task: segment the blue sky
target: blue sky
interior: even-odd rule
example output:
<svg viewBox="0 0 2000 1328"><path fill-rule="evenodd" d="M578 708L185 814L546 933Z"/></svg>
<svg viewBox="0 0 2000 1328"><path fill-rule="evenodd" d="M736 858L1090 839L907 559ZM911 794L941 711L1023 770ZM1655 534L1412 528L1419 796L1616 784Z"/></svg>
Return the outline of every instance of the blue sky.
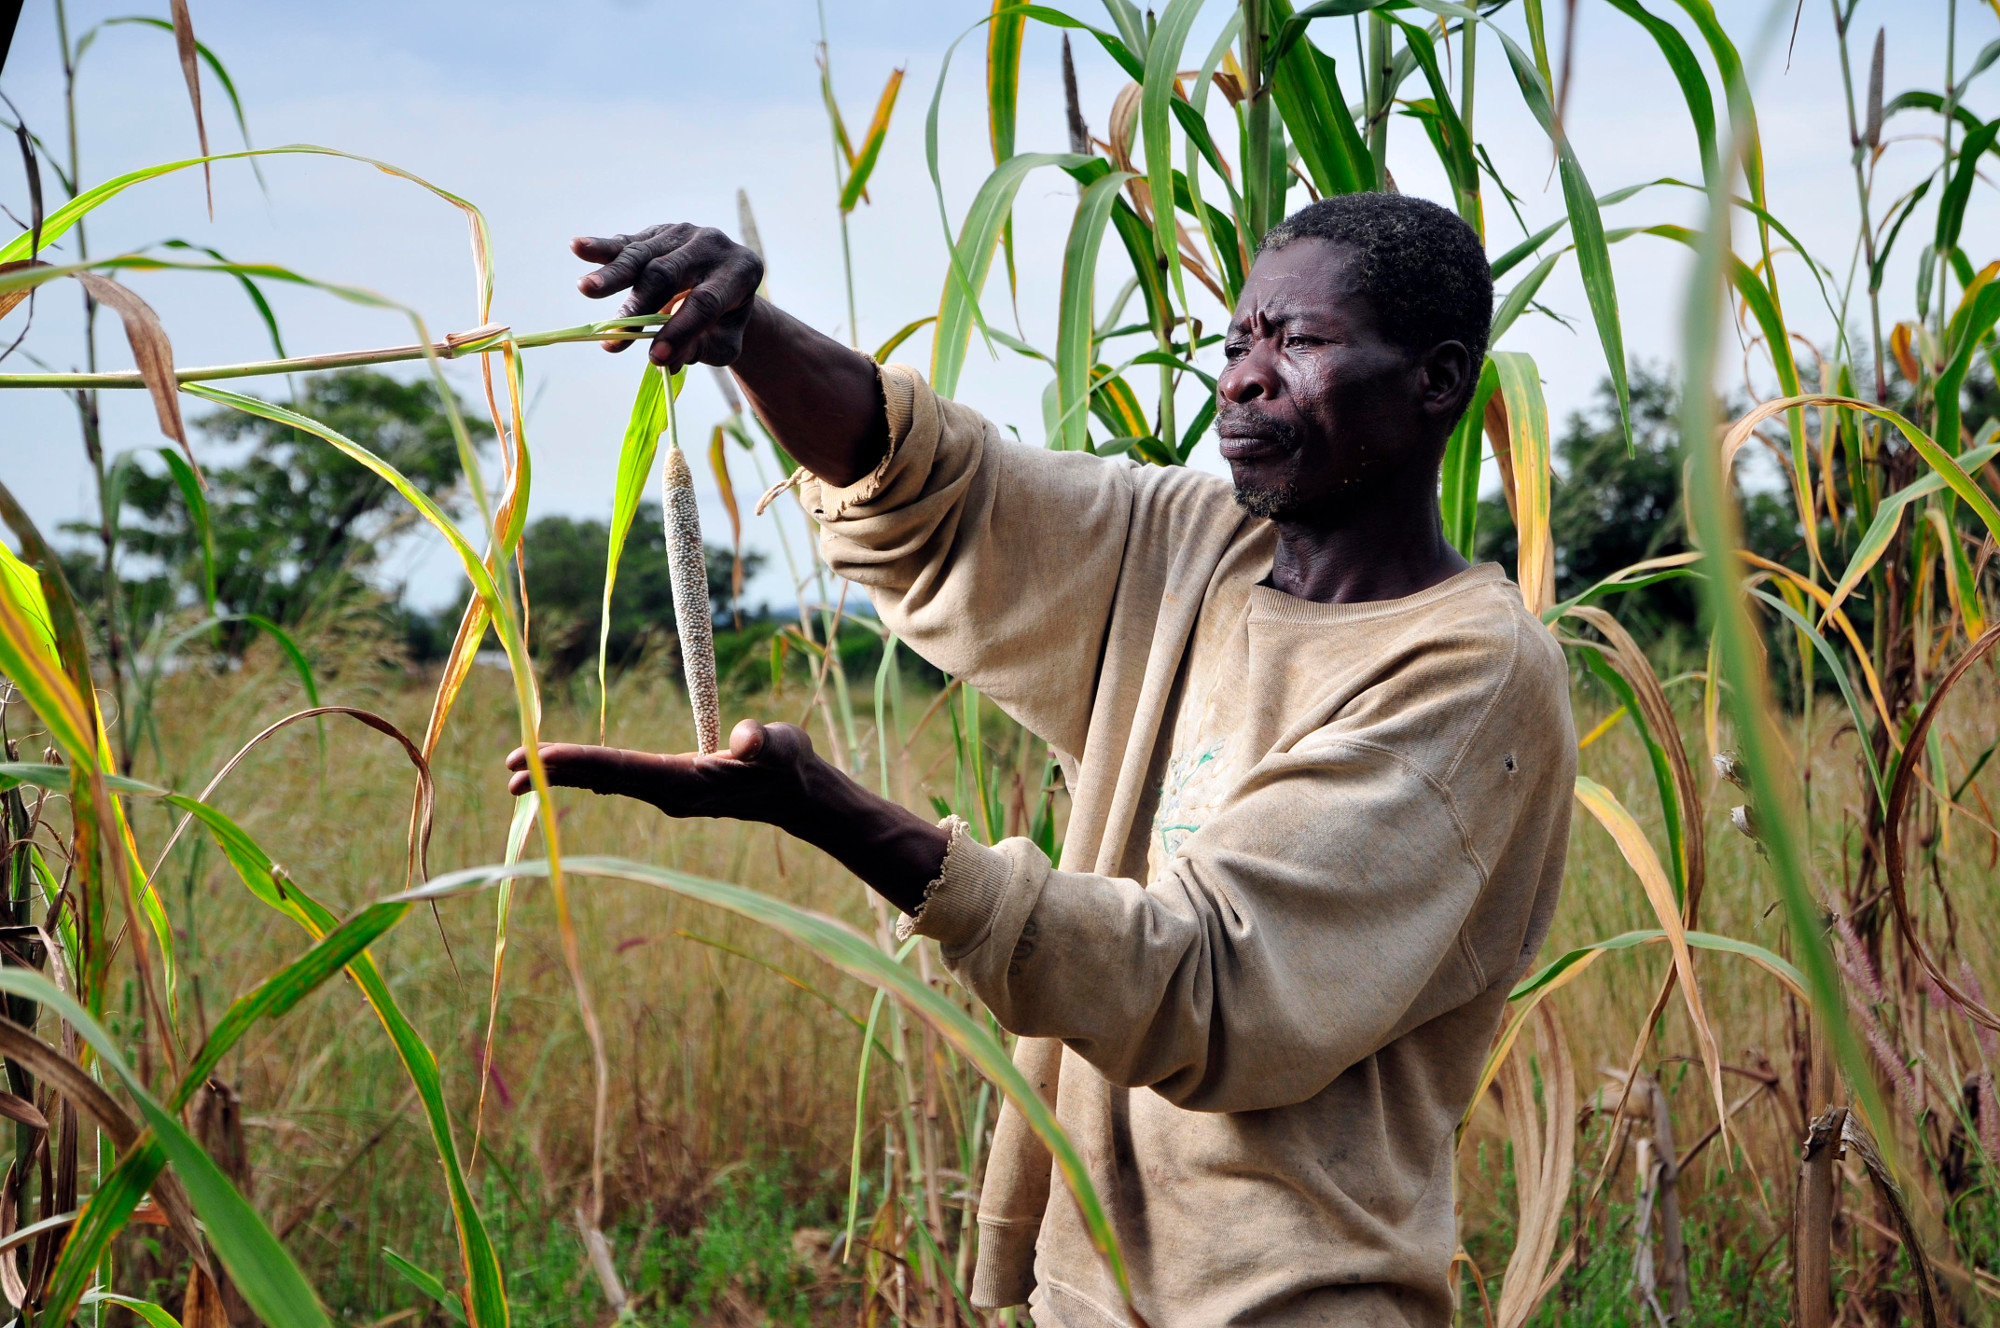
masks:
<svg viewBox="0 0 2000 1328"><path fill-rule="evenodd" d="M232 69L257 145L313 142L390 160L480 204L496 236L496 318L524 331L584 322L601 308L576 293L567 237L684 219L735 227L735 191L748 190L769 255L772 298L832 334L848 337L828 140L813 57L819 22L812 4L579 0L559 6L506 3L288 5L192 0L196 30ZM93 253L135 248L173 236L384 293L418 308L437 333L476 322L466 229L455 211L415 187L352 163L293 156L266 160L267 195L241 163L217 167L212 224L194 172L136 188L92 217ZM891 68L909 70L869 205L852 218L860 340L867 347L935 308L946 266L944 235L923 158L923 119L947 46L984 12L980 4L833 0L827 11L837 89L850 120L864 120ZM1855 204L1838 67L1827 12L1806 4L1788 70L1782 44L1755 75L1772 204L1812 252L1843 275L1850 259ZM1596 192L1667 174L1696 180L1700 166L1676 84L1644 32L1599 0L1582 0L1569 128ZM576 345L528 358L536 511L603 516L639 361ZM119 26L100 33L82 66L78 101L85 182L194 153L195 133L168 35ZM72 410L54 393L0 396L0 474L45 527L88 511L94 500ZM159 310L184 365L269 355L263 328L231 284L181 274L134 274L129 281ZM1499 51L1482 45L1476 125L1533 227L1561 215L1561 195ZM1541 297L1576 326L1525 318L1504 344L1536 355L1555 414L1589 405L1604 367L1572 267L1566 263ZM1638 237L1613 251L1630 354L1663 363L1677 344L1685 251L1667 241ZM1018 202L1021 332L1052 346L1061 251L1075 199L1066 177L1032 175ZM961 45L940 105L941 170L954 225L991 164L983 106L983 38ZM407 342L407 322L309 291L272 291L292 354ZM1888 24L1888 92L1942 82L1946 2L1860 4L1861 58L1877 26ZM61 88L52 4L30 0L0 84L44 139L61 136ZM975 342L958 396L1039 442L1044 369L1014 356L995 362ZM1031 24L1024 59L1020 150L1064 146L1057 35ZM81 358L74 299L57 287L43 299L27 349L63 368ZM414 540L387 569L426 604L455 594L453 564L437 540ZM1443 199L1446 185L1412 121L1392 125L1392 167L1403 190ZM1088 41L1076 48L1086 117L1101 135L1123 74ZM142 394L112 394L106 408L110 448L153 448L161 442ZM1697 220L1695 194L1655 188L1608 214L1610 226ZM1814 337L1834 329L1802 264L1780 260L1789 313ZM1983 185L1969 210L1965 246L1978 262L2000 255L2000 211ZM683 435L702 439L723 408L712 383L697 373L682 401ZM2000 32L1991 8L1959 0L1959 67ZM1934 163L1936 145L1913 141L1890 156L1881 179L1892 193ZM1720 0L1724 20L1747 51L1769 9L1749 0ZM1906 242L1887 279L1888 309L1907 310L1917 244ZM206 87L210 138L219 150L240 143L219 90ZM1348 68L1354 44L1343 20L1318 23L1314 36ZM2000 73L1988 74L1967 102L1983 118L2000 111ZM1489 237L1497 252L1520 234L1489 190ZM75 0L72 31L133 7ZM105 367L130 364L113 319L99 325ZM1189 47L1204 51L1230 8L1213 0ZM0 181L0 202L25 216L25 187L11 167ZM788 600L783 574L767 572L752 599ZM1915 115L1891 122L1892 132L1930 134L1936 122ZM1011 322L1002 282L989 288L988 316ZM926 365L929 342L919 334L899 356ZM777 553L767 517L745 539ZM1108 259L1100 276L1107 297L1125 275ZM1066 0L1073 13L1102 22L1092 0ZM712 499L703 509L712 538L725 524ZM739 465L737 489L756 490L756 474ZM1769 377L1752 361L1751 383L1768 394ZM1218 467L1211 438L1196 463Z"/></svg>

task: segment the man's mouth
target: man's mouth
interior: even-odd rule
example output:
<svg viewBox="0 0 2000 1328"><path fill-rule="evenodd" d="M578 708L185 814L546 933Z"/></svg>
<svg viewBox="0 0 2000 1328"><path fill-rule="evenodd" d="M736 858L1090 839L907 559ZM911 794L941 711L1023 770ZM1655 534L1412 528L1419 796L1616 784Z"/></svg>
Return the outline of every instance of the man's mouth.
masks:
<svg viewBox="0 0 2000 1328"><path fill-rule="evenodd" d="M1299 451L1300 443L1296 430L1287 422L1268 418L1239 418L1221 420L1218 427L1219 449L1224 459L1233 462L1247 462L1289 456Z"/></svg>
<svg viewBox="0 0 2000 1328"><path fill-rule="evenodd" d="M1226 461L1251 461L1273 458L1288 454L1289 449L1271 437L1259 435L1230 435L1219 438L1219 450Z"/></svg>

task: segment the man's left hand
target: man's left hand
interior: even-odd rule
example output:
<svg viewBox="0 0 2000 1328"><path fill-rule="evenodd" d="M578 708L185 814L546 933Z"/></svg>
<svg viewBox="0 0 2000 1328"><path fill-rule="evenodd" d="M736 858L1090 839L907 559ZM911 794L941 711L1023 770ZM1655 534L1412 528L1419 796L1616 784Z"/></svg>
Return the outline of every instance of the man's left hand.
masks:
<svg viewBox="0 0 2000 1328"><path fill-rule="evenodd" d="M794 827L809 817L813 804L806 785L816 760L809 736L798 726L745 719L734 726L727 751L710 754L661 754L577 744L546 743L539 749L549 784L644 800L672 817L722 817ZM507 758L510 793L518 797L532 789L525 748L516 748Z"/></svg>
<svg viewBox="0 0 2000 1328"><path fill-rule="evenodd" d="M948 831L871 792L816 755L807 732L794 725L744 719L733 728L728 751L711 754L659 754L575 744L543 744L539 752L550 784L639 799L676 818L719 817L771 824L828 852L902 911L913 914L922 904L928 883L939 877L949 844ZM507 759L510 793L519 797L532 789L525 748L516 748Z"/></svg>

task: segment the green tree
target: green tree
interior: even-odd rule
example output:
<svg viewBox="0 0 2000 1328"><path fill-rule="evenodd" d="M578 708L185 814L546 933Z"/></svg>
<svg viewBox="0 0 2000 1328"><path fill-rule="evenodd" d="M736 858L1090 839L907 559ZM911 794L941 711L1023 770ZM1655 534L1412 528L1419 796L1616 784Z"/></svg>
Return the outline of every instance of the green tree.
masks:
<svg viewBox="0 0 2000 1328"><path fill-rule="evenodd" d="M553 672L563 675L596 658L609 530L604 521L553 515L534 520L524 532L524 571L534 642ZM620 561L613 599L608 657L614 663L629 658L655 640L670 637L676 632L669 571L658 504L641 504ZM711 544L706 547L708 590L713 614L724 619L731 611L731 552ZM762 566L763 555L751 550L744 554L746 580Z"/></svg>
<svg viewBox="0 0 2000 1328"><path fill-rule="evenodd" d="M380 596L368 580L389 541L421 520L389 485L321 440L260 417L227 410L198 418L195 425L212 443L249 445L238 460L205 468L213 542L217 608L222 613L254 613L291 626L314 612ZM432 382L406 383L377 372L354 370L304 379L294 409L328 425L381 456L428 496L450 507L462 481L456 443ZM201 542L181 493L167 473L135 465L123 484L120 538L124 549L156 562L173 584L179 605L201 602L203 570ZM458 408L478 446L491 439L491 430L461 402Z"/></svg>
<svg viewBox="0 0 2000 1328"><path fill-rule="evenodd" d="M1572 412L1553 450L1556 479L1551 491L1550 510L1558 600L1576 595L1611 573L1644 559L1681 552L1689 548L1683 508L1677 389L1671 375L1639 364L1630 374L1634 452L1628 455L1619 423L1616 402L1609 380L1600 382L1596 402L1590 412ZM1698 600L1692 581L1671 580L1621 595L1617 615L1641 640L1651 642L1695 629ZM1787 494L1752 489L1743 495L1743 526L1747 546L1761 555L1801 566L1799 525ZM1481 500L1476 543L1477 558L1515 568L1518 555L1516 530L1498 496Z"/></svg>

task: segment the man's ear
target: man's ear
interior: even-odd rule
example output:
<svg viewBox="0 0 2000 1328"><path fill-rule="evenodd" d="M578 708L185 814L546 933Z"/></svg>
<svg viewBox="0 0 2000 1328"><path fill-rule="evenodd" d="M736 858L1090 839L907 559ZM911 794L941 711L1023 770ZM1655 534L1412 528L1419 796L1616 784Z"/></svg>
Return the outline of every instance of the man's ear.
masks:
<svg viewBox="0 0 2000 1328"><path fill-rule="evenodd" d="M1422 408L1429 417L1446 421L1456 421L1466 409L1476 384L1469 352L1462 343L1454 340L1440 343L1426 352L1423 365L1424 374Z"/></svg>

